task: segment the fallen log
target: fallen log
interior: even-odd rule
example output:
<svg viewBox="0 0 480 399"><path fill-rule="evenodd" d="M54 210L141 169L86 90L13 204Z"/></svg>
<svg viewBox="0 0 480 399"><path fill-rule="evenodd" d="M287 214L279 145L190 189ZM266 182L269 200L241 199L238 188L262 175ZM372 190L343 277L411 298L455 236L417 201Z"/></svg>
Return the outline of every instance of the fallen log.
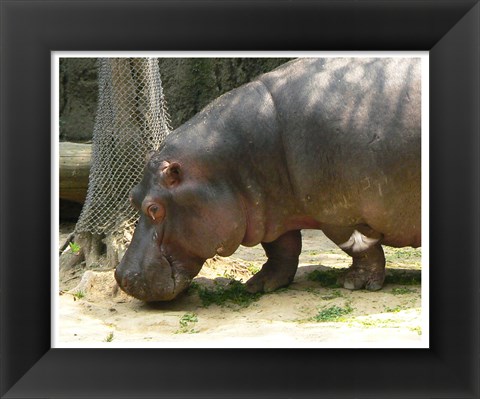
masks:
<svg viewBox="0 0 480 399"><path fill-rule="evenodd" d="M89 175L91 164L91 144L84 144L68 142L59 142L59 164L60 174L59 172L60 199L71 201L79 203L84 203L86 196L88 187Z"/></svg>

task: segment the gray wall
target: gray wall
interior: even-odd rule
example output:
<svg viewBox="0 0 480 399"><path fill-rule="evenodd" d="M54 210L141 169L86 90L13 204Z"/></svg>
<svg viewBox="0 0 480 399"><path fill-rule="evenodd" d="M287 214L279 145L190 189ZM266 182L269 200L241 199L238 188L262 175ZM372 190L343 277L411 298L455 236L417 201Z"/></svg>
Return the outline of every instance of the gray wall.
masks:
<svg viewBox="0 0 480 399"><path fill-rule="evenodd" d="M164 91L173 128L177 127L189 119L211 101L222 94L251 80L262 73L272 70L290 59L284 58L167 58L158 60ZM97 104L97 75L96 58L62 58L60 62L60 140L65 141L85 142L91 140Z"/></svg>

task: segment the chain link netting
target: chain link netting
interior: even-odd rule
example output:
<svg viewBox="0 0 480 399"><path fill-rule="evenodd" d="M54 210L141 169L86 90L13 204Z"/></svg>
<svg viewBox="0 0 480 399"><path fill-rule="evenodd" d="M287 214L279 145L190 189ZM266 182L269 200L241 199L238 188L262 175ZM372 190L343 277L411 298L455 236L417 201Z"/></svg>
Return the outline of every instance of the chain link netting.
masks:
<svg viewBox="0 0 480 399"><path fill-rule="evenodd" d="M99 89L98 106L92 141L92 159L87 196L74 233L86 233L105 235L117 235L127 244L139 215L129 203L129 193L133 186L141 180L145 163L145 158L148 151L157 149L171 129L159 71L157 58L100 58L98 62L98 83Z"/></svg>

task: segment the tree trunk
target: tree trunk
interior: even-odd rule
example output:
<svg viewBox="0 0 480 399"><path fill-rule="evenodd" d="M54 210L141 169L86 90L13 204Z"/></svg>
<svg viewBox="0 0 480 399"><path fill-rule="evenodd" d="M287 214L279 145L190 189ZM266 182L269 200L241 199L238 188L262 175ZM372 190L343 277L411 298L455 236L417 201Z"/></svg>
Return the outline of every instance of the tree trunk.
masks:
<svg viewBox="0 0 480 399"><path fill-rule="evenodd" d="M85 202L88 187L89 175L91 164L91 144L82 144L66 142L61 142L59 146L59 160L60 176L59 174L60 199L81 203Z"/></svg>

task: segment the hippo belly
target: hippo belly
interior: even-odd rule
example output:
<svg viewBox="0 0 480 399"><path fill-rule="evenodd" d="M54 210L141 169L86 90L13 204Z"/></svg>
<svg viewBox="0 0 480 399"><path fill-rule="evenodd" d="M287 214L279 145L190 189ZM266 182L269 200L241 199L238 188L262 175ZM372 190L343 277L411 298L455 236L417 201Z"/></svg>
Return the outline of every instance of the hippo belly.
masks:
<svg viewBox="0 0 480 399"><path fill-rule="evenodd" d="M264 76L262 80L272 94L284 132L283 137L288 167L295 194L315 218L329 225L344 225L367 224L374 229L382 232L384 244L398 246L420 246L421 122L421 72L419 59L406 58L356 59L341 58L337 59L316 59L293 63L290 70L278 70ZM306 77L296 70L307 68L311 71ZM288 82L289 90L280 82Z"/></svg>
<svg viewBox="0 0 480 399"><path fill-rule="evenodd" d="M193 118L170 134L160 148L147 162L143 179L132 191L132 203L142 214L132 242L115 273L119 286L133 296L147 301L172 299L185 289L207 259L216 255L229 256L241 245L263 245L268 261L245 285L250 292L271 291L289 284L296 273L301 246L301 229L320 229L344 251L352 257L352 264L342 280L345 288L377 290L382 287L385 275L385 259L382 246L421 246L421 91L420 58L328 58L294 60L255 80L218 98Z"/></svg>

